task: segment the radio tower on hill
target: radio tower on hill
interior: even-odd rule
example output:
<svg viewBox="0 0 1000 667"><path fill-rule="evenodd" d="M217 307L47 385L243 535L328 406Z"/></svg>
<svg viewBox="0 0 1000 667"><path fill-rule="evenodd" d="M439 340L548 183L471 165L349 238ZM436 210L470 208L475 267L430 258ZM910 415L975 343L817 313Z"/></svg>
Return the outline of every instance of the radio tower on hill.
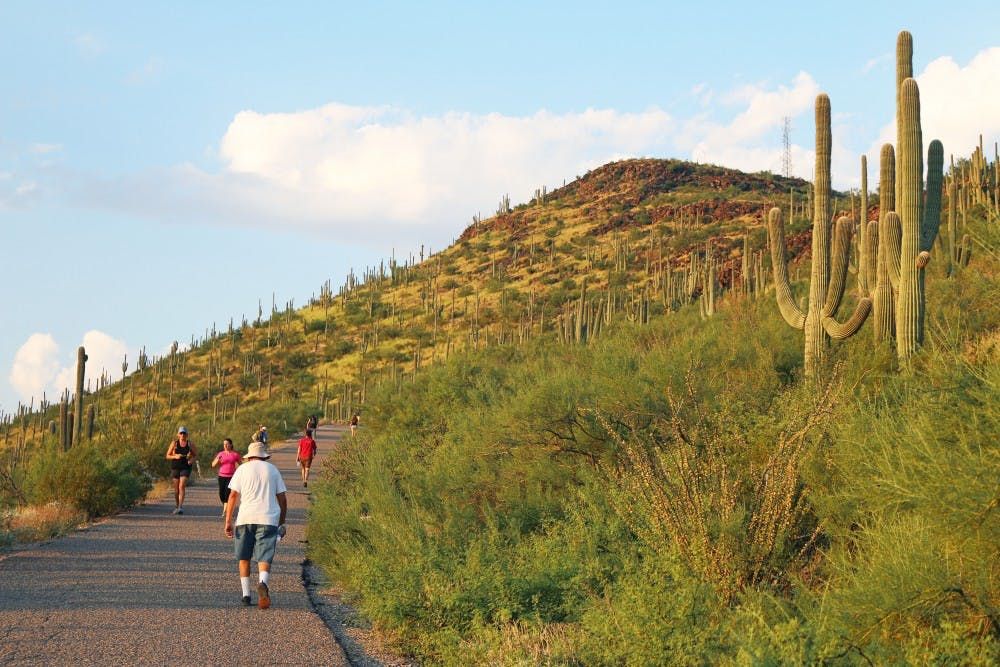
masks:
<svg viewBox="0 0 1000 667"><path fill-rule="evenodd" d="M792 168L791 153L790 134L791 128L790 117L786 116L783 119L783 137L782 172L785 177L790 177Z"/></svg>

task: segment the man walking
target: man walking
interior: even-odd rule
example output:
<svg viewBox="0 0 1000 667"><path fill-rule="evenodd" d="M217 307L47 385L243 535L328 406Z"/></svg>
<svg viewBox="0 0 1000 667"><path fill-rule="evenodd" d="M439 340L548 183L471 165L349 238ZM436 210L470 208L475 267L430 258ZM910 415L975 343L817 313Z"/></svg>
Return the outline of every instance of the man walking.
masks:
<svg viewBox="0 0 1000 667"><path fill-rule="evenodd" d="M257 589L259 609L266 609L270 607L269 582L269 572L278 539L284 536L287 509L286 486L277 468L268 462L270 455L265 443L255 442L250 444L246 458L247 462L237 468L229 484L230 496L226 506L225 525L225 536L234 538L235 550L240 575L243 605L250 606L251 581L250 577L251 559L258 563L259 581ZM234 527L233 514L238 504L239 508Z"/></svg>

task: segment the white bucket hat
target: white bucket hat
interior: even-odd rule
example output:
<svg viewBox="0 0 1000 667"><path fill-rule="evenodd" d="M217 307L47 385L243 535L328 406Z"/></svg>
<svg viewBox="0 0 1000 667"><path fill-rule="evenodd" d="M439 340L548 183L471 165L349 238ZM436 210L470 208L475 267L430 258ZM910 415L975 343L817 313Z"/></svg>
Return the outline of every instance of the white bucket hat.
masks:
<svg viewBox="0 0 1000 667"><path fill-rule="evenodd" d="M271 457L266 444L258 442L252 442L249 446L247 453L244 458L250 458L254 457L267 460Z"/></svg>

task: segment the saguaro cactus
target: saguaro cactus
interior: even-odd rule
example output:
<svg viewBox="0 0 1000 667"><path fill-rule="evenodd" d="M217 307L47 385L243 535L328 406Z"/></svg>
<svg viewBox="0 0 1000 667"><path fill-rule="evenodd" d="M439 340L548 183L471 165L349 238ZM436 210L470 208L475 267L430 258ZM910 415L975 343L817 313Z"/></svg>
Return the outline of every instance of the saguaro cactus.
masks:
<svg viewBox="0 0 1000 667"><path fill-rule="evenodd" d="M85 352L85 348L81 345L78 350L75 403L74 411L75 419L73 429L72 443L75 445L81 442L81 435L83 431L83 397L85 373L85 366L88 358Z"/></svg>
<svg viewBox="0 0 1000 667"><path fill-rule="evenodd" d="M943 147L939 141L932 141L928 150L928 175L926 204L923 200L923 164L919 90L915 80L908 78L902 82L899 94L900 143L897 188L900 198L898 203L901 232L898 298L896 312L897 355L903 362L914 354L922 342L925 313L923 269L930 260L930 251L939 230L943 160Z"/></svg>
<svg viewBox="0 0 1000 667"><path fill-rule="evenodd" d="M810 291L807 311L803 313L792 297L785 254L784 225L780 208L772 208L769 214L769 238L778 307L788 325L804 330L805 338L804 364L806 377L815 377L828 345L828 338L843 339L854 335L863 324L871 309L871 300L866 297L860 299L852 316L843 325L835 320L842 299L848 271L850 240L853 223L846 217L838 220L833 230L831 259L831 209L830 205L831 131L830 101L827 95L820 93L815 102L816 134L816 153Z"/></svg>

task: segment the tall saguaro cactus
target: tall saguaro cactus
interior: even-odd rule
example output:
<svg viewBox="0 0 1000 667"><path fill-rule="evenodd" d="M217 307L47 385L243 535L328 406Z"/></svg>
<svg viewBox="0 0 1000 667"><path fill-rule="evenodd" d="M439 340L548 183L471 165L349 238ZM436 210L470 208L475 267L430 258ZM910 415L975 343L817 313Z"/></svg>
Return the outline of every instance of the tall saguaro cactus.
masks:
<svg viewBox="0 0 1000 667"><path fill-rule="evenodd" d="M898 297L896 315L897 356L903 361L908 360L922 343L925 314L924 269L930 259L930 251L939 230L943 160L943 147L939 141L932 141L928 150L927 198L924 203L923 164L919 93L917 82L907 78L900 87L900 116L901 125L897 187L901 196L898 203L901 231Z"/></svg>
<svg viewBox="0 0 1000 667"><path fill-rule="evenodd" d="M930 259L930 251L939 231L943 161L943 147L939 141L933 140L928 147L926 202L924 196L923 144L920 117L919 87L912 77L912 36L904 30L897 39L897 120L898 158L896 186L897 198L896 202L901 229L898 269L898 289L895 315L897 355L904 362L914 354L922 343L925 317L924 269Z"/></svg>
<svg viewBox="0 0 1000 667"><path fill-rule="evenodd" d="M72 444L76 445L81 442L81 436L83 432L83 397L85 373L85 366L88 358L85 352L85 348L81 345L78 350L76 381L76 387L73 431Z"/></svg>
<svg viewBox="0 0 1000 667"><path fill-rule="evenodd" d="M830 102L827 95L820 93L815 102L816 134L816 151L812 247L812 261L808 307L805 314L794 301L788 275L784 238L784 224L781 210L773 207L769 214L769 239L778 306L783 317L790 326L804 330L805 338L804 364L806 377L815 377L828 345L829 338L844 339L854 335L863 324L871 309L871 300L866 297L860 299L852 316L842 324L835 319L843 296L848 269L851 236L853 223L847 218L842 218L831 226L830 188L831 150L831 121Z"/></svg>

